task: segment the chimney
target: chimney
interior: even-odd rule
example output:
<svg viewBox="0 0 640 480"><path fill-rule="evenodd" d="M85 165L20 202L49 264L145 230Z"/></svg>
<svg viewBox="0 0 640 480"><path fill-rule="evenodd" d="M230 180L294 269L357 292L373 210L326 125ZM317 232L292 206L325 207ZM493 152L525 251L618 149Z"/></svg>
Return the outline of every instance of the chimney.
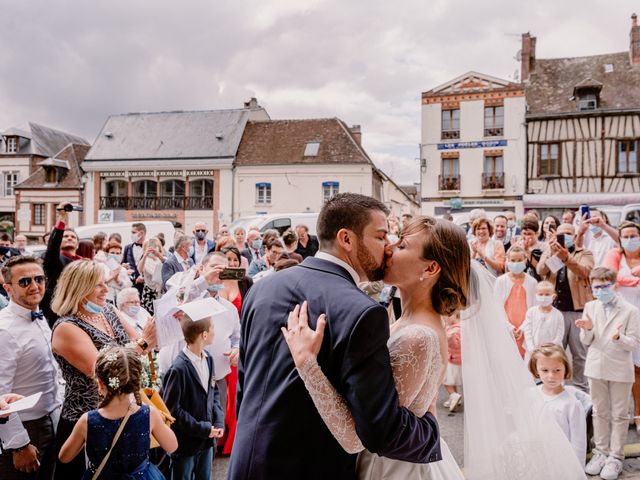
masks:
<svg viewBox="0 0 640 480"><path fill-rule="evenodd" d="M362 134L360 125L354 125L350 127L350 129L351 133L358 145L361 145L361 140Z"/></svg>
<svg viewBox="0 0 640 480"><path fill-rule="evenodd" d="M637 16L634 12L631 17L632 23L630 34L630 64L640 64L640 26L638 26Z"/></svg>
<svg viewBox="0 0 640 480"><path fill-rule="evenodd" d="M244 102L244 108L250 109L254 109L259 107L258 101L257 101L256 97L251 97L251 98L248 102Z"/></svg>
<svg viewBox="0 0 640 480"><path fill-rule="evenodd" d="M524 82L529 80L530 74L535 71L535 60L536 38L531 36L529 32L522 34L521 61L521 81Z"/></svg>

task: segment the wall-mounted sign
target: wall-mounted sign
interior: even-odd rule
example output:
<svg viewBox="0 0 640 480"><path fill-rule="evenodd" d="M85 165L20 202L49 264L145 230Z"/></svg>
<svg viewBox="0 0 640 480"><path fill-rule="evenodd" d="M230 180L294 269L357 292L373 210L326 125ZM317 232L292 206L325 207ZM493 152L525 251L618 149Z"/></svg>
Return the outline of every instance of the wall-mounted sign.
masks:
<svg viewBox="0 0 640 480"><path fill-rule="evenodd" d="M177 218L177 214L167 213L152 212L148 213L133 213L132 216L134 219L155 218L169 218L173 219Z"/></svg>
<svg viewBox="0 0 640 480"><path fill-rule="evenodd" d="M114 210L98 210L98 223L113 223L114 221Z"/></svg>
<svg viewBox="0 0 640 480"><path fill-rule="evenodd" d="M454 150L458 149L481 148L491 148L502 147L507 146L508 142L507 140L491 140L487 141L462 142L450 143L442 143L438 144L438 150Z"/></svg>

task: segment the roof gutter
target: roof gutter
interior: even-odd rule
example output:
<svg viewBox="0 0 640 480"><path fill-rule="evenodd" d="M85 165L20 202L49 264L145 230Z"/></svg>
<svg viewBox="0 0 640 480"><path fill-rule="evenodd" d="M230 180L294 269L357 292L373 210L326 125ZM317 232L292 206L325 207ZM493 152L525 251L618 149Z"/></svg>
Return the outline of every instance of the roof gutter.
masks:
<svg viewBox="0 0 640 480"><path fill-rule="evenodd" d="M640 114L640 108L635 108L600 109L583 111L564 112L534 113L526 114L525 117L528 120L540 120L560 118L578 118L587 117L610 116L625 114Z"/></svg>

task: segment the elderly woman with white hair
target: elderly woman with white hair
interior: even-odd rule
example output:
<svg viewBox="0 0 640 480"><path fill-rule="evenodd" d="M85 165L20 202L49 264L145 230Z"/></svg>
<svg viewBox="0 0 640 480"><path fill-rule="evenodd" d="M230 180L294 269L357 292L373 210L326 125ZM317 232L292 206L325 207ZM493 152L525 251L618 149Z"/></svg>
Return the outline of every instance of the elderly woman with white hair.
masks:
<svg viewBox="0 0 640 480"><path fill-rule="evenodd" d="M147 321L151 318L151 314L141 305L141 301L138 290L133 287L122 289L118 294L116 300L117 307L123 315L125 319L136 331L139 335L143 331Z"/></svg>

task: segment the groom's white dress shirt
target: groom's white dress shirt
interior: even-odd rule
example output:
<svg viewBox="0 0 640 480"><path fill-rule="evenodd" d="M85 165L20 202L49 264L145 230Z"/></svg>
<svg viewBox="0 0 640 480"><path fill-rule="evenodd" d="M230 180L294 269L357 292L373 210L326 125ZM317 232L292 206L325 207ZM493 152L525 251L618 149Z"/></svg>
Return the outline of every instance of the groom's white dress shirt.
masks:
<svg viewBox="0 0 640 480"><path fill-rule="evenodd" d="M346 269L349 273L357 286L360 282L360 278L355 269L348 264L342 260L332 255L325 252L316 252L315 258L317 258L331 262L340 266Z"/></svg>

